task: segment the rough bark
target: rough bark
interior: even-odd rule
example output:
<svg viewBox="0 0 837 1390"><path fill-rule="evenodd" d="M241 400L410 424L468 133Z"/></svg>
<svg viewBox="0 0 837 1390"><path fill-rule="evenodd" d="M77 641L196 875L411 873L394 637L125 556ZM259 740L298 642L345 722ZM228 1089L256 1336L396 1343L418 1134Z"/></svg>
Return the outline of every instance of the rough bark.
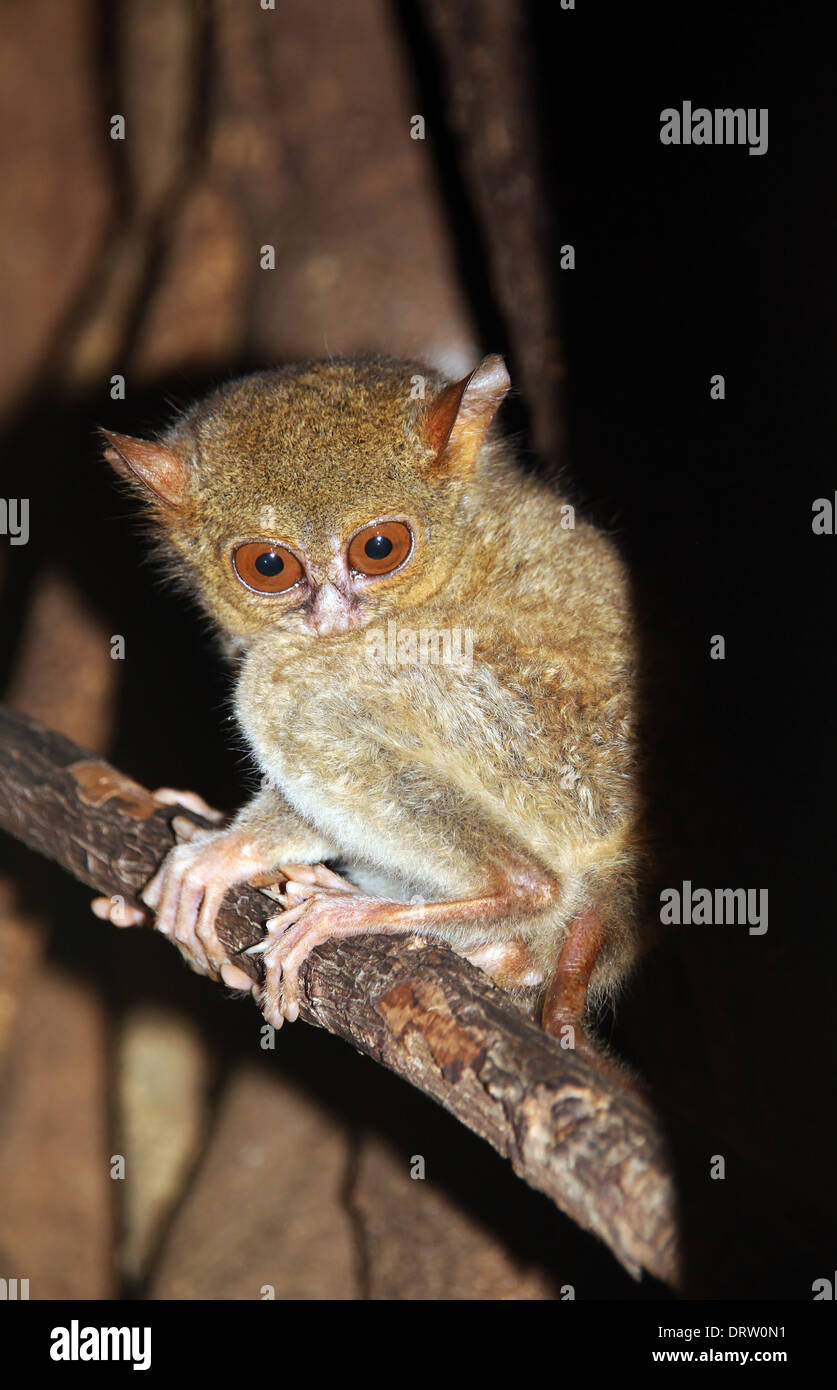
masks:
<svg viewBox="0 0 837 1390"><path fill-rule="evenodd" d="M314 951L302 971L302 1018L341 1037L435 1099L507 1158L517 1173L580 1224L603 1239L623 1265L635 1275L644 1269L673 1284L678 1278L673 1186L664 1140L652 1111L634 1095L607 1081L549 1038L482 974L443 945L419 939L379 938L330 943ZM146 789L68 740L21 716L0 710L4 773L0 794L0 826L98 891L133 901L174 841L170 821L178 809L159 805ZM218 918L219 933L233 959L255 977L257 966L241 952L260 938L264 922L276 909L270 898L245 887L229 894Z"/></svg>

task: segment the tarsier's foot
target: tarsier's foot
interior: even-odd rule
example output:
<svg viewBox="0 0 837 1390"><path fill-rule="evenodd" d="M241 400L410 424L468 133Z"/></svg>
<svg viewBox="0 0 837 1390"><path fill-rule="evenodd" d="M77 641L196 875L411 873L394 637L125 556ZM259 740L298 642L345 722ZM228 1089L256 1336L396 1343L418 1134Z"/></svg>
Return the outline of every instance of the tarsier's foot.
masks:
<svg viewBox="0 0 837 1390"><path fill-rule="evenodd" d="M299 1016L299 968L312 950L329 939L400 930L386 924L385 918L395 905L385 900L360 894L355 887L322 865L308 866L283 864L280 871L289 876L280 893L286 909L266 923L267 936L247 953L263 957L265 976L264 988L253 990L267 1022L279 1029L285 1021L294 1022Z"/></svg>

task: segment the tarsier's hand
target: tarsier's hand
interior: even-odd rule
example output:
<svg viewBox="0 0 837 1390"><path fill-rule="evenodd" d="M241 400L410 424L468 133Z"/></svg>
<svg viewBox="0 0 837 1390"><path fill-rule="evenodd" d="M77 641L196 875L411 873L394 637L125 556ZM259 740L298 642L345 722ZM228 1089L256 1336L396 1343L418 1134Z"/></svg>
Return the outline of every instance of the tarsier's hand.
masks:
<svg viewBox="0 0 837 1390"><path fill-rule="evenodd" d="M253 982L247 974L230 962L213 926L217 911L230 887L266 871L263 861L255 854L250 838L240 832L202 829L185 817L175 817L171 824L179 842L140 896L156 916L155 928L174 941L187 963L198 973L221 979L232 988L250 990ZM92 911L99 917L121 927L137 925L148 920L149 912L125 904L121 899L100 897L92 902ZM182 806L216 823L224 818L195 794L165 788L153 793L159 802Z"/></svg>
<svg viewBox="0 0 837 1390"><path fill-rule="evenodd" d="M273 852L266 859L264 846L248 828L204 829L180 815L170 822L178 841L140 896L149 911L127 905L120 897L94 899L92 909L97 916L121 927L139 925L155 915L155 928L174 941L189 966L198 973L222 980L228 987L252 993L267 1021L277 1028L298 1017L298 970L311 949L336 935L360 935L371 929L370 919L384 902L358 893L357 888L322 864L276 863ZM259 887L280 904L281 911L266 923L266 935L248 954L263 956L265 980L263 987L230 961L215 929L215 920L223 899L232 887L245 881ZM224 818L194 793L162 789L153 794L161 803L180 805L216 823Z"/></svg>

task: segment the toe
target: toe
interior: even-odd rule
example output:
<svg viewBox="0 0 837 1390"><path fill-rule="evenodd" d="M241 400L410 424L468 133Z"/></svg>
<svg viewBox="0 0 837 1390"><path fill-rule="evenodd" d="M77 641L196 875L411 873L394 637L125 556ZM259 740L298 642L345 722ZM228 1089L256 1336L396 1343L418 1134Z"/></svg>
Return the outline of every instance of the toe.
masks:
<svg viewBox="0 0 837 1390"><path fill-rule="evenodd" d="M357 888L345 879L322 864L308 865L293 863L287 863L280 866L282 873L286 875L288 879L300 885L335 891L357 893Z"/></svg>
<svg viewBox="0 0 837 1390"><path fill-rule="evenodd" d="M223 813L210 806L201 796L194 792L179 790L165 787L156 789L153 795L156 800L167 805L179 805L219 825L224 819Z"/></svg>
<svg viewBox="0 0 837 1390"><path fill-rule="evenodd" d="M166 936L174 936L183 879L187 868L188 847L178 847L171 852L156 875L152 879L141 894L142 901L155 911L155 928Z"/></svg>
<svg viewBox="0 0 837 1390"><path fill-rule="evenodd" d="M217 973L227 961L227 953L217 934L216 918L227 891L226 885L211 884L205 888L203 898L194 928L194 932L206 958Z"/></svg>
<svg viewBox="0 0 837 1390"><path fill-rule="evenodd" d="M220 965L220 974L223 981L230 989L249 992L254 988L254 983L250 976L238 966L226 961Z"/></svg>
<svg viewBox="0 0 837 1390"><path fill-rule="evenodd" d="M156 912L159 908L166 889L167 881L171 874L172 863L170 854L158 871L147 884L140 895L143 902Z"/></svg>
<svg viewBox="0 0 837 1390"><path fill-rule="evenodd" d="M281 967L266 965L264 986L257 997L264 1018L274 1029L280 1029L284 1022L284 1015L282 995Z"/></svg>
<svg viewBox="0 0 837 1390"><path fill-rule="evenodd" d="M129 927L143 924L147 919L147 915L142 909L126 904L120 896L109 897L98 897L91 902L91 909L97 917L119 927Z"/></svg>
<svg viewBox="0 0 837 1390"><path fill-rule="evenodd" d="M340 875L336 873L323 864L319 864L314 867L317 877L317 883L322 887L341 892L356 894L358 890L356 886Z"/></svg>
<svg viewBox="0 0 837 1390"><path fill-rule="evenodd" d="M258 943L247 949L246 954L252 956L274 951L280 938L285 931L299 919L308 904L308 900L291 907L276 916L269 919L265 924L265 936Z"/></svg>
<svg viewBox="0 0 837 1390"><path fill-rule="evenodd" d="M311 897L321 890L315 885L304 881L300 882L293 879L289 879L283 884L282 895L288 902L288 906Z"/></svg>
<svg viewBox="0 0 837 1390"><path fill-rule="evenodd" d="M303 884L315 885L316 881L315 866L298 863L286 863L278 866L279 872L287 878Z"/></svg>
<svg viewBox="0 0 837 1390"><path fill-rule="evenodd" d="M197 967L206 972L210 970L210 961L202 939L198 932L199 915L205 898L206 886L200 876L188 871L182 878L173 928L173 934L178 943L194 957Z"/></svg>

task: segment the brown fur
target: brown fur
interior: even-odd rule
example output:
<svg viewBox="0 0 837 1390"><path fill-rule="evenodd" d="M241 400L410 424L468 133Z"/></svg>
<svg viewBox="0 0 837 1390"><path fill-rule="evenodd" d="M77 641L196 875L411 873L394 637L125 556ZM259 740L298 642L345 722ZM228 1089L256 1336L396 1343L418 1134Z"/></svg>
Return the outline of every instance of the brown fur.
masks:
<svg viewBox="0 0 837 1390"><path fill-rule="evenodd" d="M331 857L356 881L407 899L465 899L511 883L514 902L501 920L453 922L433 929L463 951L485 942L524 942L544 980L552 973L571 921L593 906L606 923L606 942L592 980L598 994L613 990L638 954L643 852L634 729L634 630L624 569L609 539L581 519L566 530L561 497L519 471L510 446L488 429L505 389L500 359L486 359L479 382L452 387L420 364L383 361L312 363L251 376L227 385L190 409L161 440L160 467L169 495L162 497L129 440L112 435L112 461L135 480L158 522L169 569L187 582L240 658L235 709L267 784L236 822L276 847L276 860ZM318 583L335 563L335 547L366 522L389 516L408 518L415 529L415 552L403 570L346 598L351 627L314 636L310 628L311 593L256 596L238 582L229 559L233 542L266 538L303 552ZM391 621L415 631L460 628L474 637L471 670L440 664L370 663L367 635ZM412 400L415 377L427 381L427 399ZM172 455L187 467L177 489Z"/></svg>

